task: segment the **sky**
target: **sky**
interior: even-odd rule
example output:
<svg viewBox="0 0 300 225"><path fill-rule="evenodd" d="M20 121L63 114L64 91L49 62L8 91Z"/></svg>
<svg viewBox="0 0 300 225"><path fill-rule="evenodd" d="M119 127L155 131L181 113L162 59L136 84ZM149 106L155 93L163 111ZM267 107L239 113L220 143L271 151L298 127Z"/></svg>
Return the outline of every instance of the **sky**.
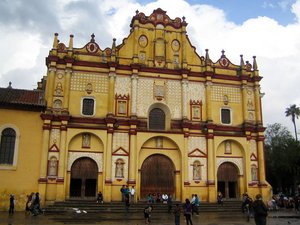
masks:
<svg viewBox="0 0 300 225"><path fill-rule="evenodd" d="M37 83L47 73L45 59L52 48L54 33L59 33L59 41L68 44L70 34L74 34L74 48L80 48L90 41L92 32L95 34L95 39L101 49L111 47L113 38L117 38L117 44L121 44L123 39L129 35L130 25L131 20L137 10L148 16L157 8L163 8L172 19L185 16L187 24L187 33L198 54L202 56L205 54L205 49L209 49L210 58L215 62L220 59L222 49L231 62L238 65L242 53L245 61L252 61L252 57L256 56L259 72L263 78L261 82L261 92L265 94L262 100L264 126L278 122L293 132L293 126L290 118L285 117L285 109L293 104L300 106L300 83L298 79L300 75L300 0L178 0L46 0L0 0L0 87L7 87L10 81L13 88L24 89L36 89ZM300 124L298 119L297 122L298 131L300 134Z"/></svg>

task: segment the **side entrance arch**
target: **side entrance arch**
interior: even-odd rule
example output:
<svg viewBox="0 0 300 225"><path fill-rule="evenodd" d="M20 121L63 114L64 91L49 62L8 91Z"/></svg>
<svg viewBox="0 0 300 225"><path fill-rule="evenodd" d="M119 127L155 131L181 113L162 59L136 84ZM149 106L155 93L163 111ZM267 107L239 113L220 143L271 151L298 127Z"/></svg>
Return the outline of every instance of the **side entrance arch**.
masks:
<svg viewBox="0 0 300 225"><path fill-rule="evenodd" d="M221 192L222 194L226 199L231 198L236 198L239 196L238 193L239 188L238 187L238 170L236 166L232 163L228 162L225 162L219 166L217 174L218 184L218 192Z"/></svg>
<svg viewBox="0 0 300 225"><path fill-rule="evenodd" d="M170 194L174 197L175 191L175 168L173 163L169 157L159 154L154 154L145 159L141 167L141 194L140 192L141 199L145 199L149 193L157 193L161 194L163 193Z"/></svg>
<svg viewBox="0 0 300 225"><path fill-rule="evenodd" d="M70 197L77 197L81 198L88 197L95 197L96 195L97 189L98 167L95 161L87 157L83 157L78 159L72 164L71 171L70 193Z"/></svg>

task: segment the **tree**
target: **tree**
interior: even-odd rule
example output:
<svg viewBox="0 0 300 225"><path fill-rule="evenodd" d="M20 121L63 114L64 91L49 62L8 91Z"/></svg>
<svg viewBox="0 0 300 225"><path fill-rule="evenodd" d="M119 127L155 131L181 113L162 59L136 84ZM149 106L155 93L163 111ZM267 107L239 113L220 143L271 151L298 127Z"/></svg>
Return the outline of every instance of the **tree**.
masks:
<svg viewBox="0 0 300 225"><path fill-rule="evenodd" d="M296 124L295 119L299 119L298 118L300 114L300 108L295 105L297 104L293 104L292 106L291 104L289 108L286 108L285 115L286 113L286 117L292 116L291 117L294 127L296 141L298 141L297 136Z"/></svg>
<svg viewBox="0 0 300 225"><path fill-rule="evenodd" d="M280 124L276 123L271 125L268 125L265 134L265 148L266 170L267 180L269 181L273 188L274 193L282 192L290 194L295 193L297 185L300 181L300 143L296 141L286 127L285 127Z"/></svg>

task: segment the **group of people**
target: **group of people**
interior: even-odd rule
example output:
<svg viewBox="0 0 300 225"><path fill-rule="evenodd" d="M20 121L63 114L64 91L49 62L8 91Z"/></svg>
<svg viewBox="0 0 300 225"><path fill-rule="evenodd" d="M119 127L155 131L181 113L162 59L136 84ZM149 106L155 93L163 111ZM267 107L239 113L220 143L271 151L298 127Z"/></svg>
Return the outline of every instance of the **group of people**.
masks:
<svg viewBox="0 0 300 225"><path fill-rule="evenodd" d="M286 196L281 193L280 194L272 196L271 200L269 200L267 204L270 211L271 210L277 210L280 208L290 209L294 209L296 212L297 213L299 212L299 208L300 198L298 194L297 194L293 196Z"/></svg>
<svg viewBox="0 0 300 225"><path fill-rule="evenodd" d="M30 195L27 195L27 199L25 207L25 210L26 214L31 214L35 216L36 216L42 213L43 211L41 210L40 203L40 199L39 192L34 193L33 191ZM10 215L14 214L15 203L16 201L14 195L15 194L10 194L9 205L9 213Z"/></svg>

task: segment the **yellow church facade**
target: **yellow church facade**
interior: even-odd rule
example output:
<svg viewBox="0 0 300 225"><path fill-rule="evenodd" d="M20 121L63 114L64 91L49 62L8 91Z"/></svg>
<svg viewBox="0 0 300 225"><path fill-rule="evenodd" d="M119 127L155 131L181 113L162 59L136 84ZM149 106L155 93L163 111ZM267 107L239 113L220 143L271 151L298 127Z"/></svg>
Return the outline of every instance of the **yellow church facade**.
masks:
<svg viewBox="0 0 300 225"><path fill-rule="evenodd" d="M114 38L111 48L102 49L93 35L88 43L79 49L73 46L74 35L70 35L69 44L60 43L55 33L53 47L46 58L47 74L38 85L38 89L30 92L43 96L35 99L33 106L24 108L13 106L10 101L0 109L1 148L0 157L0 176L6 181L0 183L0 193L7 198L10 193L15 193L20 209L24 206L27 193L39 191L44 204L74 198L94 198L100 190L104 196L104 201L121 201L120 189L123 185L134 186L136 190L136 200L144 200L149 193L171 194L174 200L182 201L194 194L198 194L202 201L215 202L218 192L222 192L225 199L240 199L245 192L252 196L260 192L266 199L270 197L270 185L266 182L264 155L264 130L262 116L260 85L261 78L254 56L252 64L240 57L240 65L233 65L222 50L220 59L214 62L210 59L208 49L205 56L199 56L187 36L185 18L172 19L161 9L157 9L149 16L137 11L131 22L129 35L118 46ZM7 155L10 150L16 159L9 160ZM14 91L10 88L2 88L1 92ZM2 145L5 141L14 145Z"/></svg>

